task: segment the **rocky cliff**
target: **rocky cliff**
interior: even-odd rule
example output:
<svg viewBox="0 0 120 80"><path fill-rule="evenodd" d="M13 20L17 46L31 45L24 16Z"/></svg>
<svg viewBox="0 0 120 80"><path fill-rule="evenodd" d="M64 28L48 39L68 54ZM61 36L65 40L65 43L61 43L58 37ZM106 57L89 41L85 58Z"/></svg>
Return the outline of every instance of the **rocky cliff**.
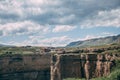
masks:
<svg viewBox="0 0 120 80"><path fill-rule="evenodd" d="M0 80L49 80L50 78L50 55L23 55L25 56L21 55L13 55L11 56L0 56Z"/></svg>
<svg viewBox="0 0 120 80"><path fill-rule="evenodd" d="M108 76L109 73L110 75L111 69L114 65L115 67L114 59L115 61L115 57L114 55L110 55L106 54L107 55L100 54L96 55L98 54L76 54L78 55L73 54L65 55L67 54L64 54L60 55L55 55L52 57L51 66L51 80L62 80L66 78L86 78L88 80L92 78L106 76Z"/></svg>
<svg viewBox="0 0 120 80"><path fill-rule="evenodd" d="M107 54L106 55L102 54L55 54L51 56L52 55L43 55L36 54L32 55L24 55L0 56L0 80L62 80L65 78L83 78L90 79L96 77L106 76L111 73L111 68L115 65L114 61L116 56L115 55L111 55Z"/></svg>

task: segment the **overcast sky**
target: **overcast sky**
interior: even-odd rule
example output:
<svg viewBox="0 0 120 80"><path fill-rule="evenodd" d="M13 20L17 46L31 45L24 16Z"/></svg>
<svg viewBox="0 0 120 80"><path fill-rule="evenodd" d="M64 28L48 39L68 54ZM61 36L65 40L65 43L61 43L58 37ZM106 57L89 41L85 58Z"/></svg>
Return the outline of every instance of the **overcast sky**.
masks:
<svg viewBox="0 0 120 80"><path fill-rule="evenodd" d="M22 46L24 45L43 46L64 46L70 42L74 41L83 40L94 38L109 36L117 35L120 34L120 0L0 0L0 44L6 44Z"/></svg>

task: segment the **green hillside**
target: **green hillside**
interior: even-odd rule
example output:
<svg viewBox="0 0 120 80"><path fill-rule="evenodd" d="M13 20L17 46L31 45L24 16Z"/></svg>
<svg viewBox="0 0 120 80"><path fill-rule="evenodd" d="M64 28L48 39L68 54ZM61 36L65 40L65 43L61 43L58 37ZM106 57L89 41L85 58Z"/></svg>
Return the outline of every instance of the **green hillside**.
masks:
<svg viewBox="0 0 120 80"><path fill-rule="evenodd" d="M78 41L69 43L66 47L83 47L94 46L98 46L110 44L115 43L120 43L120 35L116 35L118 36L112 36L101 38L97 38L83 41Z"/></svg>

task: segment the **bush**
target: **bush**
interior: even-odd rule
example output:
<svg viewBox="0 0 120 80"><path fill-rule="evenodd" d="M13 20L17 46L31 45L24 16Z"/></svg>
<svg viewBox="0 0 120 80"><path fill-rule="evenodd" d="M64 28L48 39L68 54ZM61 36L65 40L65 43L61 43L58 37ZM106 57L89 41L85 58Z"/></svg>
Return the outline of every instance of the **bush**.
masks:
<svg viewBox="0 0 120 80"><path fill-rule="evenodd" d="M83 79L73 78L67 78L62 80L85 80L87 79Z"/></svg>
<svg viewBox="0 0 120 80"><path fill-rule="evenodd" d="M109 80L120 80L120 69L114 71L108 76Z"/></svg>
<svg viewBox="0 0 120 80"><path fill-rule="evenodd" d="M109 78L105 77L101 77L99 78L95 78L91 80L109 80Z"/></svg>

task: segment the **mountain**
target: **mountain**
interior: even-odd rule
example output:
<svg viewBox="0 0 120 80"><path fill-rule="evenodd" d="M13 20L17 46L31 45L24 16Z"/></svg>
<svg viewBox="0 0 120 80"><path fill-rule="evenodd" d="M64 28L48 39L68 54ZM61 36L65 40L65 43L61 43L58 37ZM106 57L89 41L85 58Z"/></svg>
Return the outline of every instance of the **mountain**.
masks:
<svg viewBox="0 0 120 80"><path fill-rule="evenodd" d="M78 41L69 43L66 47L80 47L93 46L97 46L109 44L116 43L120 43L120 35L116 35L118 36L110 36L102 38L88 39L90 40Z"/></svg>
<svg viewBox="0 0 120 80"><path fill-rule="evenodd" d="M2 47L6 45L0 44L0 47Z"/></svg>
<svg viewBox="0 0 120 80"><path fill-rule="evenodd" d="M0 44L0 47L13 47L15 46L11 45Z"/></svg>

